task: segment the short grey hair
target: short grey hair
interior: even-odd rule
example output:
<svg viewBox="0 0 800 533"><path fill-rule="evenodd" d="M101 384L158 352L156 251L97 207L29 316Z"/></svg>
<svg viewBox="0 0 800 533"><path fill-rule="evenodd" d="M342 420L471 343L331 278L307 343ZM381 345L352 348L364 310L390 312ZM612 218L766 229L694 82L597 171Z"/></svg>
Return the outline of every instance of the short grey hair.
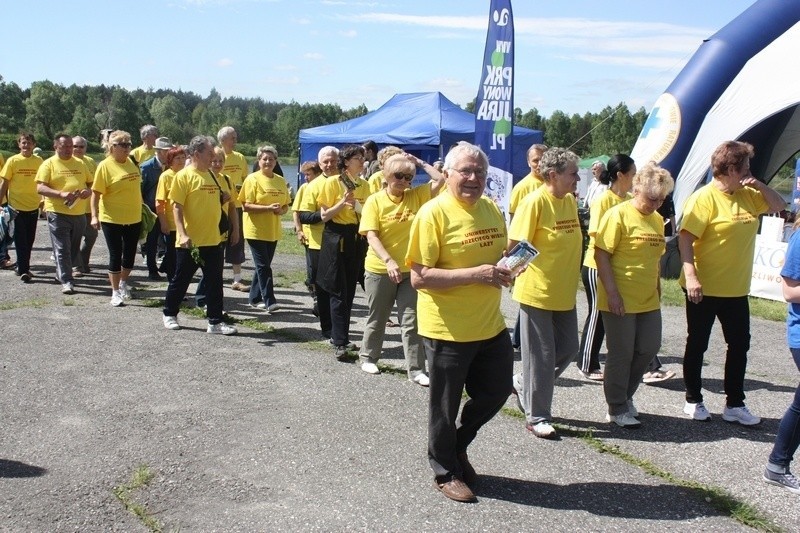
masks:
<svg viewBox="0 0 800 533"><path fill-rule="evenodd" d="M220 143L222 142L231 135L237 133L233 127L229 126L223 126L217 133L217 139Z"/></svg>
<svg viewBox="0 0 800 533"><path fill-rule="evenodd" d="M544 152L539 165L539 170L541 175L545 180L549 180L549 172L554 170L557 174L565 171L568 164L572 163L577 167L580 158L574 153L564 148L554 147Z"/></svg>
<svg viewBox="0 0 800 533"><path fill-rule="evenodd" d="M452 170L458 159L465 156L478 158L481 162L481 166L486 170L488 170L489 163L487 155L478 146L465 141L460 141L449 151L445 158L444 165L444 170Z"/></svg>
<svg viewBox="0 0 800 533"><path fill-rule="evenodd" d="M548 146L544 144L533 144L528 149L526 154L529 159L531 154L534 151L539 151L537 152L543 153L548 150Z"/></svg>
<svg viewBox="0 0 800 533"><path fill-rule="evenodd" d="M74 136L72 139L74 143L80 141L84 143L82 144L88 144L88 142L84 137L80 136Z"/></svg>
<svg viewBox="0 0 800 533"><path fill-rule="evenodd" d="M189 157L192 157L196 154L203 152L208 148L213 148L216 144L214 140L211 136L199 135L192 138L187 146L186 151Z"/></svg>
<svg viewBox="0 0 800 533"><path fill-rule="evenodd" d="M338 158L339 151L336 147L328 145L329 146L325 146L319 150L317 161L321 160L325 155L332 154Z"/></svg>
<svg viewBox="0 0 800 533"><path fill-rule="evenodd" d="M159 131L157 127L153 125L145 125L140 128L140 136L143 141L148 135L155 135L157 138L159 135Z"/></svg>
<svg viewBox="0 0 800 533"><path fill-rule="evenodd" d="M277 161L278 157L278 153L275 147L268 145L263 145L265 146L258 147L256 156L259 161L265 153L270 153L274 156Z"/></svg>

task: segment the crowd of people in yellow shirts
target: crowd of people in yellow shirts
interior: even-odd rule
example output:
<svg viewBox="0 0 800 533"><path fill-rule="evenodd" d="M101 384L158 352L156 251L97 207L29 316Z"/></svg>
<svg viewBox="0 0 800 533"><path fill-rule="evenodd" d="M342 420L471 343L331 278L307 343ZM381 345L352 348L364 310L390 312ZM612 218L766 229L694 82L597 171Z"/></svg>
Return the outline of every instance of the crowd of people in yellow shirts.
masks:
<svg viewBox="0 0 800 533"><path fill-rule="evenodd" d="M589 303L587 354L579 363L584 376L602 380L609 422L627 430L641 425L633 397L646 371L656 369L661 337L659 260L665 249L663 220L657 210L675 185L669 172L650 162L639 168L625 153L613 156L602 178L609 187L590 204L589 247L584 251L577 204L578 156L566 149L535 145L527 152L531 172L512 189L509 226L496 204L483 195L490 167L482 149L463 141L452 147L441 164L433 165L395 147L378 148L374 143L322 148L317 159L299 166L306 179L291 204L288 184L275 170L279 158L274 146L261 146L256 155L258 170L249 173L244 155L235 151L236 131L226 126L216 137L196 136L185 146L175 146L151 125L141 129L142 145L133 149L129 132L110 131L104 142L107 157L97 165L85 155L86 139L60 134L54 139L55 155L45 161L33 154L33 136L19 135L19 153L2 164L0 198L6 198L15 215L16 273L23 282L31 282L30 258L42 196L52 243L57 279L64 294L74 293L74 280L88 271L93 241L102 230L109 253L108 274L112 306L121 307L131 297L129 283L139 239L144 238L150 279L168 278L162 325L179 331L178 309L198 268L203 274L194 298L206 309L209 333L231 335L238 331L223 321L223 262L233 265L233 289L247 292L249 305L270 314L279 310L271 265L282 230L281 216L291 209L297 238L306 248L307 286L313 295L321 333L341 361L357 355L361 371L377 375L384 337L396 306L409 381L430 388L428 455L438 491L457 501L473 501L477 475L466 450L480 429L514 393L531 434L542 439L556 437L551 409L555 380L581 352L575 301L582 270ZM749 341L749 262L736 260L753 249L759 214L780 211L785 205L779 194L749 174L752 146L734 140L720 145L712 156L713 179L685 202L679 239L689 335L684 356L685 416L701 422L712 418L703 401L701 369L713 322L719 319L727 344L723 420L749 426L761 421L745 407L743 387ZM523 372L512 376L513 348L500 307L501 289L511 286L520 310L518 329ZM362 348L350 341L350 321L357 284L363 287L368 310ZM503 259L521 244L537 256L525 268L512 270ZM244 242L254 263L251 285L243 282ZM150 260L160 239L168 243L160 267ZM603 370L597 356L602 338L593 332L600 327L608 350ZM791 489L788 463L779 484ZM417 187L411 184L423 172L427 178ZM458 415L464 389L469 397Z"/></svg>

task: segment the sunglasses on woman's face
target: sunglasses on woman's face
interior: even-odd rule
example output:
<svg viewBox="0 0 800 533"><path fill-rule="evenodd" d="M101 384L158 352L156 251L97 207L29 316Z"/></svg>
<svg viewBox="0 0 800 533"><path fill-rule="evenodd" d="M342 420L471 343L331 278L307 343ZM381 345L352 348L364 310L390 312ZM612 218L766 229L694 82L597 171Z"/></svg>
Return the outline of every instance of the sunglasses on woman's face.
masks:
<svg viewBox="0 0 800 533"><path fill-rule="evenodd" d="M410 182L414 179L414 174L402 173L394 173L393 176L396 179L401 180L405 180L406 182Z"/></svg>

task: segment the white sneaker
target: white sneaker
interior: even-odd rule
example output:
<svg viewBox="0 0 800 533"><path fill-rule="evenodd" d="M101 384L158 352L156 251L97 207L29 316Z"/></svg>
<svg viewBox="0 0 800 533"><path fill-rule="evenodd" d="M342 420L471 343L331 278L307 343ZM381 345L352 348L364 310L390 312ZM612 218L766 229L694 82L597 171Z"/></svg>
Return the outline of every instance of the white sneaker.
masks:
<svg viewBox="0 0 800 533"><path fill-rule="evenodd" d="M234 335L239 331L234 327L228 325L224 323L219 323L215 324L208 324L207 333L215 334L230 335Z"/></svg>
<svg viewBox="0 0 800 533"><path fill-rule="evenodd" d="M171 330L177 330L181 329L181 328L177 320L177 317L173 316L169 316L163 315L163 323L165 328Z"/></svg>
<svg viewBox="0 0 800 533"><path fill-rule="evenodd" d="M723 411L722 417L724 421L738 423L747 426L756 425L761 422L761 418L752 414L746 406L731 408L726 406Z"/></svg>
<svg viewBox="0 0 800 533"><path fill-rule="evenodd" d="M266 308L266 304L263 302L259 302L257 303L251 303L250 306L256 309L261 310L265 310Z"/></svg>
<svg viewBox="0 0 800 533"><path fill-rule="evenodd" d="M380 370L377 366L376 364L369 362L364 362L361 366L362 371L363 371L369 374L380 374Z"/></svg>
<svg viewBox="0 0 800 533"><path fill-rule="evenodd" d="M627 401L628 413L629 414L634 418L638 418L639 417L639 413L632 399L628 399Z"/></svg>
<svg viewBox="0 0 800 533"><path fill-rule="evenodd" d="M684 407L683 412L691 418L695 420L702 421L706 421L711 419L711 415L702 402L698 403L692 403L686 402Z"/></svg>
<svg viewBox="0 0 800 533"><path fill-rule="evenodd" d="M110 303L112 306L117 307L123 305L124 301L122 296L119 291L113 290L112 288L112 295Z"/></svg>
<svg viewBox="0 0 800 533"><path fill-rule="evenodd" d="M271 314L280 310L282 308L281 307L278 303L274 303L274 304L267 306L267 311L270 315Z"/></svg>
<svg viewBox="0 0 800 533"><path fill-rule="evenodd" d="M69 282L62 284L62 291L61 289L62 294L63 294L69 295L74 294L74 287L72 282Z"/></svg>
<svg viewBox="0 0 800 533"><path fill-rule="evenodd" d="M614 423L620 427L628 429L632 429L639 428L642 424L628 412L626 412L619 415L614 415L606 414L606 422Z"/></svg>
<svg viewBox="0 0 800 533"><path fill-rule="evenodd" d="M429 377L425 374L424 373L420 373L412 379L413 382L423 387L427 387L430 385L430 381Z"/></svg>
<svg viewBox="0 0 800 533"><path fill-rule="evenodd" d="M131 294L130 289L126 282L119 281L119 293L123 300L130 300L131 298Z"/></svg>

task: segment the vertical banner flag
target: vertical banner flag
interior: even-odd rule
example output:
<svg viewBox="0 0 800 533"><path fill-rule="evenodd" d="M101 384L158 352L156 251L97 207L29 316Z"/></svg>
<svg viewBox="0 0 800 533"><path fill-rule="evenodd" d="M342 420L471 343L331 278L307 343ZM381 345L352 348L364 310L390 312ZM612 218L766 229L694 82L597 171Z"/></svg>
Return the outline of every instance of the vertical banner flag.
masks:
<svg viewBox="0 0 800 533"><path fill-rule="evenodd" d="M476 100L475 144L481 147L488 155L490 164L485 193L497 203L503 213L507 216L511 189L513 185L512 164L513 96L514 40L514 32L511 0L491 0L490 12L481 81Z"/></svg>

